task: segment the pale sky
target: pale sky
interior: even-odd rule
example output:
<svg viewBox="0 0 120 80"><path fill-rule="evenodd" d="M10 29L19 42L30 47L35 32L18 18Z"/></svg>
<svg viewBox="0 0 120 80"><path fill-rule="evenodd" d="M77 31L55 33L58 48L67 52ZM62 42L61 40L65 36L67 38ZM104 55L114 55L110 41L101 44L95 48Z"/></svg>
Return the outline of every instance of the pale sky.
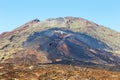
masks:
<svg viewBox="0 0 120 80"><path fill-rule="evenodd" d="M7 31L10 31L16 28L33 19L37 18L41 20L44 20L49 18L66 17L66 16L81 17L87 19L98 24L103 25L112 29L116 30L120 32L120 0L0 0L0 33Z"/></svg>

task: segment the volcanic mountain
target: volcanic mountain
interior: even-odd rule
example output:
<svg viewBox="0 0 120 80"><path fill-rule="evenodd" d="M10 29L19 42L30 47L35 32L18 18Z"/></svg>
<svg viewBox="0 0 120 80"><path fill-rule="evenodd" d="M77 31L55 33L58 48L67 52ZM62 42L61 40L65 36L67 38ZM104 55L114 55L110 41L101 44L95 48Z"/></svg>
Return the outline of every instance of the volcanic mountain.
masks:
<svg viewBox="0 0 120 80"><path fill-rule="evenodd" d="M29 64L40 63L53 63L59 61L65 60L72 61L89 63L93 64L108 65L120 65L120 38L120 33L112 30L103 26L97 24L89 21L82 18L74 17L67 17L63 18L59 17L61 18L50 19L43 21L41 21L37 19L31 21L25 24L10 32L6 32L1 34L0 37L0 59L1 63L14 63L19 64L25 63Z"/></svg>
<svg viewBox="0 0 120 80"><path fill-rule="evenodd" d="M87 80L119 80L120 78L120 32L117 32L101 25L99 25L95 23L82 18L74 17L58 17L60 18L55 18L44 20L46 21L41 21L37 19L35 19L21 26L10 32L5 32L1 34L0 35L0 80L34 80Z"/></svg>

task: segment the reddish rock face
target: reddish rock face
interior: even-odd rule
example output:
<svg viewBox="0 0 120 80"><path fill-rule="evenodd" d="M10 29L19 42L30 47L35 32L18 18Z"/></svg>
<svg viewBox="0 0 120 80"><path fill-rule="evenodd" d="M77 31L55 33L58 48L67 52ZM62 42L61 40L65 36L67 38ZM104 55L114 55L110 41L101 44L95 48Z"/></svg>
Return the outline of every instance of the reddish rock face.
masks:
<svg viewBox="0 0 120 80"><path fill-rule="evenodd" d="M67 44L64 44L60 46L59 45L58 50L63 52L65 56L69 56L70 54L69 49Z"/></svg>

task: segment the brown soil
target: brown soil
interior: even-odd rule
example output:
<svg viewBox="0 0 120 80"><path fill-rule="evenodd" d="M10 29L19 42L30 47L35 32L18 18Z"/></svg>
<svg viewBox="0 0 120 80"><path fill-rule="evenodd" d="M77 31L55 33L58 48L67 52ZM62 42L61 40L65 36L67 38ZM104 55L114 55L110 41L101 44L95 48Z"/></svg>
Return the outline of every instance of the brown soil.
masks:
<svg viewBox="0 0 120 80"><path fill-rule="evenodd" d="M120 78L120 72L110 71L102 69L95 69L83 67L69 65L53 64L44 64L28 65L23 65L7 64L0 64L0 80L119 80Z"/></svg>

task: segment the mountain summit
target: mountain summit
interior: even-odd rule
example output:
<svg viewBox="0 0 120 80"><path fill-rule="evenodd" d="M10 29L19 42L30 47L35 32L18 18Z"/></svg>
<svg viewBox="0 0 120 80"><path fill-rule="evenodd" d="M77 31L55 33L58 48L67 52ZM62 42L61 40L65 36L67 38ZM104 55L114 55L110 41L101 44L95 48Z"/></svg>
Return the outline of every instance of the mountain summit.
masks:
<svg viewBox="0 0 120 80"><path fill-rule="evenodd" d="M44 21L41 21L37 19L31 21L25 24L10 32L6 32L1 34L0 37L0 59L1 63L14 63L18 64L25 63L29 64L38 63L48 63L65 60L72 61L90 63L104 65L120 65L120 33L103 26L97 24L89 21L85 19L76 17L66 17L64 18L60 17L58 18L54 18L48 19Z"/></svg>

